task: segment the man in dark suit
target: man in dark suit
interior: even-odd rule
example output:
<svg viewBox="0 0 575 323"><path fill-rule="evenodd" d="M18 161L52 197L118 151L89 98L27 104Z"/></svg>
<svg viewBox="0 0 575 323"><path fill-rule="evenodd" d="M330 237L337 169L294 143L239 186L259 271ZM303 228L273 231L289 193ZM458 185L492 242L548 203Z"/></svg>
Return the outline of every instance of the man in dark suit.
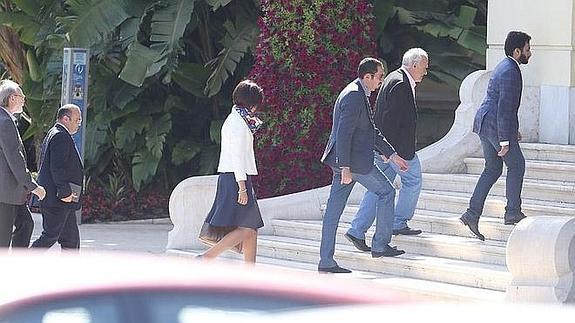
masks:
<svg viewBox="0 0 575 323"><path fill-rule="evenodd" d="M531 56L530 45L530 36L523 32L513 31L507 35L504 48L506 56L496 67L491 76L488 84L486 96L476 114L474 120L473 131L478 134L482 145L485 162L485 167L476 185L467 210L460 218L461 222L465 225L481 240L486 239L479 231L478 227L479 217L481 216L486 198L492 186L502 174L503 162L507 167L506 190L507 204L505 208L504 223L508 225L514 225L526 217L521 210L521 194L525 165L525 160L519 145L520 136L519 132L518 111L521 99L522 87L522 78L519 64L527 64Z"/></svg>
<svg viewBox="0 0 575 323"><path fill-rule="evenodd" d="M42 144L41 161L38 180L46 189L47 193L46 197L40 204L43 221L43 231L40 237L32 244L32 248L49 248L58 241L62 249L70 249L75 250L79 249L80 243L79 230L76 222L75 211L80 208L81 188L83 181L83 165L72 136L77 132L82 121L81 112L78 106L71 104L66 104L59 109L57 115L57 123L49 130Z"/></svg>
<svg viewBox="0 0 575 323"><path fill-rule="evenodd" d="M391 239L393 217L394 189L381 172L373 164L373 155L375 150L389 158L403 169L407 168L405 161L399 156L374 126L369 103L369 94L380 86L384 75L383 64L375 58L366 58L360 62L358 69L358 78L346 86L339 95L334 105L332 129L327 146L321 160L333 169L333 178L326 210L323 219L320 251L319 272L339 273L348 273L352 271L339 266L334 259L336 232L340 218L353 187L356 181L378 196L376 208L376 230L373 240L372 257L395 256L405 253L388 245Z"/></svg>
<svg viewBox="0 0 575 323"><path fill-rule="evenodd" d="M25 97L18 84L9 80L1 80L0 85L0 208L0 247L9 247L11 243L13 226L17 220L20 229L17 233L18 243L22 239L18 238L24 233L30 232L30 222L33 229L33 223L26 202L28 193L31 192L43 200L46 193L43 187L38 185L32 177L26 166L25 150L20 136L17 129L15 114L22 113ZM14 246L20 246L17 242Z"/></svg>
<svg viewBox="0 0 575 323"><path fill-rule="evenodd" d="M388 75L385 79L377 97L374 120L376 126L389 141L399 156L406 160L408 167L408 171L400 171L398 165L384 161L379 155L375 154L375 164L383 172L391 183L398 173L402 184L394 211L393 235L414 235L421 234L421 230L413 229L408 226L407 222L413 217L422 186L422 180L421 165L416 153L416 126L417 116L415 96L416 84L420 82L427 73L428 65L428 55L422 48L412 48L405 52L402 61L402 66ZM375 219L377 196L374 192L367 191L362 200L360 207L345 236L361 251L371 250L365 242L365 234Z"/></svg>

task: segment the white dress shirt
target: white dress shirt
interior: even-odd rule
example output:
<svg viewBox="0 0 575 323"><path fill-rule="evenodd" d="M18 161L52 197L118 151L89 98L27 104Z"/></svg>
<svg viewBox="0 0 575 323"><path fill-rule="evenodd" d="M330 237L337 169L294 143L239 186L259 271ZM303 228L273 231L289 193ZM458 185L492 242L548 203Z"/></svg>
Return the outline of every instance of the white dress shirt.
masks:
<svg viewBox="0 0 575 323"><path fill-rule="evenodd" d="M402 66L402 67L399 68L404 71L408 77L412 91L412 93L415 101L415 94L416 82L410 73L406 68Z"/></svg>
<svg viewBox="0 0 575 323"><path fill-rule="evenodd" d="M232 107L231 112L225 120L221 130L221 150L218 168L218 172L233 172L235 177L236 182L247 180L247 175L257 175L257 171L253 146L253 136L251 131L239 113Z"/></svg>

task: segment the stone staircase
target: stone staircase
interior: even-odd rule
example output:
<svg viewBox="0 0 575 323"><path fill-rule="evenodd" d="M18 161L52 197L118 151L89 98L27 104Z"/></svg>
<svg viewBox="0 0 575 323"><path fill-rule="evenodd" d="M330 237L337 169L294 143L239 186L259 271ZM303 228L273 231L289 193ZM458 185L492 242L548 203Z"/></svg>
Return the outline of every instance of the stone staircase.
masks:
<svg viewBox="0 0 575 323"><path fill-rule="evenodd" d="M511 278L506 266L506 242L513 228L503 224L505 181L503 176L496 184L488 197L483 215L480 222L480 229L487 240L482 242L474 238L458 219L465 210L469 199L482 168L483 158L471 157L464 160L468 172L461 174L423 174L423 188L416 213L409 226L425 231L421 236L397 236L392 239L392 244L407 251L400 257L372 259L370 254L357 251L343 236L359 206L348 204L342 218L338 232L335 259L343 266L355 270L399 277L423 289L431 283L438 291L456 288L450 298L455 299L459 293L482 289L492 291L496 298L501 298ZM526 160L526 172L523 189L523 209L526 216L563 215L575 216L575 146L523 143L522 147ZM273 235L260 235L258 242L258 254L265 258L272 258L282 262L307 263L312 271L319 260L319 249L321 230L321 220L287 220L275 219L270 223L273 227ZM373 227L368 233L368 244L373 234ZM396 287L401 288L401 282Z"/></svg>

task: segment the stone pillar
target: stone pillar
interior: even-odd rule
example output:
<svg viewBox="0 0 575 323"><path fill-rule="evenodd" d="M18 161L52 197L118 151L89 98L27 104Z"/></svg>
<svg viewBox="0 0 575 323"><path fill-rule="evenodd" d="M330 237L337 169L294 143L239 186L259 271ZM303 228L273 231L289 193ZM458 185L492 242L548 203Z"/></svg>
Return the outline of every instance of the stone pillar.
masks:
<svg viewBox="0 0 575 323"><path fill-rule="evenodd" d="M515 302L536 302L569 303L575 303L575 218L568 216L538 216L536 217L528 217L516 225L509 238L507 246L506 259L508 268L512 276L512 280L507 290L507 300Z"/></svg>
<svg viewBox="0 0 575 323"><path fill-rule="evenodd" d="M524 31L532 36L531 45L533 55L528 65L522 65L524 84L524 91L520 113L521 132L527 135L527 141L535 141L558 144L575 144L575 34L574 30L575 12L575 0L555 0L551 2L543 2L536 0L490 0L488 4L487 61L487 69L491 71L504 56L504 43L507 33L512 30Z"/></svg>

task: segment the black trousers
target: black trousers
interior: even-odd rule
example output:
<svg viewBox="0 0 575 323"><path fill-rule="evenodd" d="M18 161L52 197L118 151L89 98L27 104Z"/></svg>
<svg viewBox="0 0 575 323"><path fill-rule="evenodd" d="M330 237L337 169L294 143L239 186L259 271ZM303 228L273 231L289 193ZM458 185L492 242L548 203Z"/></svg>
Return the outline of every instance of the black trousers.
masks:
<svg viewBox="0 0 575 323"><path fill-rule="evenodd" d="M17 208L17 212L16 217L14 221L14 230L12 236L12 247L27 248L29 247L32 234L34 227L34 223L29 209L27 205L18 205Z"/></svg>
<svg viewBox="0 0 575 323"><path fill-rule="evenodd" d="M79 231L75 215L75 210L66 208L52 207L42 207L41 210L43 221L43 231L40 237L32 243L32 248L50 248L57 242L60 244L62 249L79 249L80 243Z"/></svg>
<svg viewBox="0 0 575 323"><path fill-rule="evenodd" d="M9 247L11 242L14 221L16 217L18 210L18 205L14 205L0 202L0 248L5 247Z"/></svg>

